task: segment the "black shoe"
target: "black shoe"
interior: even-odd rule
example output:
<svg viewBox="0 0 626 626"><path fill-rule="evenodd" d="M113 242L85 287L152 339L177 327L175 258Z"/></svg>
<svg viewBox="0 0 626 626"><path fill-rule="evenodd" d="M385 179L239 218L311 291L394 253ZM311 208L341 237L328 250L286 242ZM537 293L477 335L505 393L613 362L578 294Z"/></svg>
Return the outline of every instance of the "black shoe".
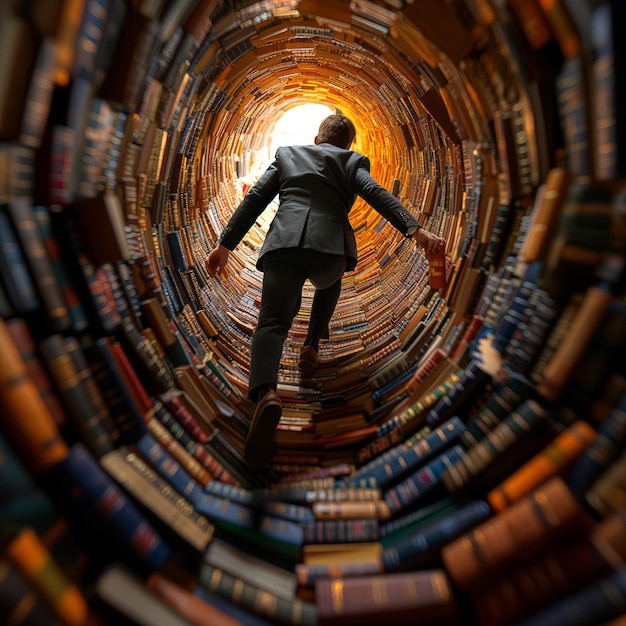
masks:
<svg viewBox="0 0 626 626"><path fill-rule="evenodd" d="M305 377L309 377L318 366L319 362L317 351L312 345L306 345L301 350L299 360L299 368L301 372Z"/></svg>
<svg viewBox="0 0 626 626"><path fill-rule="evenodd" d="M274 434L282 413L282 404L278 395L274 390L269 390L262 398L257 405L249 428L244 447L244 456L246 464L251 470L263 470L269 468L274 451L273 444Z"/></svg>

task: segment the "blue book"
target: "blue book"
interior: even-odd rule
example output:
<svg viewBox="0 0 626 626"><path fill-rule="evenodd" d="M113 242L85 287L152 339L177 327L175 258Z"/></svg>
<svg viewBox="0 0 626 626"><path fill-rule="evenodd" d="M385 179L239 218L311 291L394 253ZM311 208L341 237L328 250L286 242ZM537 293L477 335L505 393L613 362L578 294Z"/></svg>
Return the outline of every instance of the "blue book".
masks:
<svg viewBox="0 0 626 626"><path fill-rule="evenodd" d="M440 548L490 517L494 513L486 501L478 500L469 503L461 508L429 524L417 532L405 536L384 548L381 558L385 572L410 569L423 566L427 559L437 556Z"/></svg>
<svg viewBox="0 0 626 626"><path fill-rule="evenodd" d="M159 569L170 556L170 548L124 492L89 453L80 442L71 447L67 458L60 463L69 483L62 487L77 499L77 504L82 504L95 509L100 517L126 547L151 568Z"/></svg>
<svg viewBox="0 0 626 626"><path fill-rule="evenodd" d="M584 588L576 593L570 595L528 619L518 622L516 626L553 626L557 625L578 626L591 626L597 624L606 624L626 613L626 567L623 566L601 580Z"/></svg>
<svg viewBox="0 0 626 626"><path fill-rule="evenodd" d="M171 456L151 434L147 433L136 444L138 449L162 477L176 490L194 505L202 497L203 493L201 485L195 481L192 477L179 463L175 458Z"/></svg>
<svg viewBox="0 0 626 626"><path fill-rule="evenodd" d="M4 211L0 211L0 276L6 293L14 310L21 314L29 313L38 309L40 304L25 258L12 225L8 216Z"/></svg>
<svg viewBox="0 0 626 626"><path fill-rule="evenodd" d="M272 517L256 510L223 498L209 494L205 494L196 504L196 511L206 516L217 528L225 531L285 559L290 562L295 562L299 556L303 541L303 532L301 526L288 520Z"/></svg>
<svg viewBox="0 0 626 626"><path fill-rule="evenodd" d="M582 454L566 477L567 485L580 502L584 502L584 494L601 474L621 455L626 445L626 394L623 394L617 404L604 423L599 426L594 440Z"/></svg>
<svg viewBox="0 0 626 626"><path fill-rule="evenodd" d="M458 417L454 417L425 436L414 441L410 439L407 443L401 444L386 452L362 467L351 477L342 482L347 487L353 486L354 481L364 476L374 479L379 487L384 488L430 460L458 439L466 427Z"/></svg>
<svg viewBox="0 0 626 626"><path fill-rule="evenodd" d="M446 470L464 456L465 452L461 445L457 445L444 452L385 493L384 497L393 515L416 505L421 499L430 494L437 488L442 486L442 475Z"/></svg>

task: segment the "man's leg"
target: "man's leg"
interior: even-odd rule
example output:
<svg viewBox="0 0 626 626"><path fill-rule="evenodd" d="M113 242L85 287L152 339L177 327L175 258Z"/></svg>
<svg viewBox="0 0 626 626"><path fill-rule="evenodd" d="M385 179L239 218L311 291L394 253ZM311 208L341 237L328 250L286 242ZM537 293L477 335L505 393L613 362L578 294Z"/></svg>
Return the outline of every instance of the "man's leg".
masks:
<svg viewBox="0 0 626 626"><path fill-rule="evenodd" d="M341 277L330 286L324 289L317 289L316 287L312 304L310 321L308 331L305 339L304 346L311 346L317 351L320 339L326 335L329 323L331 319L337 304L341 290Z"/></svg>
<svg viewBox="0 0 626 626"><path fill-rule="evenodd" d="M306 276L302 268L298 267L297 253L290 254L284 249L275 253L269 253L264 260L263 290L257 326L252 339L249 384L249 395L253 402L257 400L258 392L264 388L276 388L279 368L284 343L294 318L298 311L297 306L301 298L301 292Z"/></svg>

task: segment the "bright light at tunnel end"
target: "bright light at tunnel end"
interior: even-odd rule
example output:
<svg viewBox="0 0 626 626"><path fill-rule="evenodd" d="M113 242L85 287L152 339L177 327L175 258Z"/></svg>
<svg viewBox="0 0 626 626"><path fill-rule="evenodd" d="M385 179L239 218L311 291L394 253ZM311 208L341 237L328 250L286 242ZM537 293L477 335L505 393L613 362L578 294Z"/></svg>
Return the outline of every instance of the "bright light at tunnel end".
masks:
<svg viewBox="0 0 626 626"><path fill-rule="evenodd" d="M307 103L292 107L283 114L276 122L270 140L270 155L274 155L277 148L281 146L294 145L312 144L322 120L336 111L325 105L314 103Z"/></svg>

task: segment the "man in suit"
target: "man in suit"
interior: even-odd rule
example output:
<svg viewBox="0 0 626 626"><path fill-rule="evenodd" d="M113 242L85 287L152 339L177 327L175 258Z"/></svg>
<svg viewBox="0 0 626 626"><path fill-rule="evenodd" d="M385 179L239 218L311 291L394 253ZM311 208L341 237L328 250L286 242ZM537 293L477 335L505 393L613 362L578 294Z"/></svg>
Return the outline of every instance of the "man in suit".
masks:
<svg viewBox="0 0 626 626"><path fill-rule="evenodd" d="M322 121L313 145L281 147L276 152L275 160L247 193L220 235L218 247L211 252L206 263L208 273L214 277L226 266L230 253L242 239L266 207L278 194L279 206L258 256L257 268L263 272L263 288L257 326L252 339L249 384L249 397L257 403L244 448L246 463L252 469L264 469L269 466L273 452L273 436L282 412L282 404L276 392L279 366L284 342L301 302L301 293L305 280L309 279L315 288L308 333L300 354L299 367L305 376L311 375L318 363L318 342L325 337L340 294L342 274L355 268L357 261L356 238L347 216L358 194L398 230L430 252L444 246L444 240L423 229L415 218L393 195L378 184L370 175L370 162L367 157L350 150L356 134L353 122L341 115L331 115Z"/></svg>

